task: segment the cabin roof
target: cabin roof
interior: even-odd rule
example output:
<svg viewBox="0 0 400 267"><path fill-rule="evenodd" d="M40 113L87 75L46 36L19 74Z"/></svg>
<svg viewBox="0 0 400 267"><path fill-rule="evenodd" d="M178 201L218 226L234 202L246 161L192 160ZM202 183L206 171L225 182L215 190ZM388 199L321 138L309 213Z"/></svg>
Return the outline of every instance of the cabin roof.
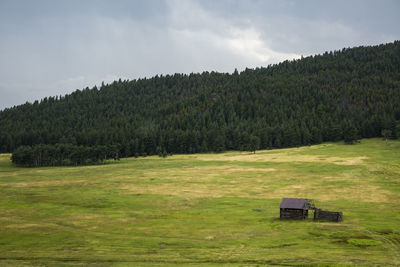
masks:
<svg viewBox="0 0 400 267"><path fill-rule="evenodd" d="M308 199L287 198L283 198L281 203L280 206L281 210L282 208L295 209L308 209L308 205L307 205L309 201Z"/></svg>

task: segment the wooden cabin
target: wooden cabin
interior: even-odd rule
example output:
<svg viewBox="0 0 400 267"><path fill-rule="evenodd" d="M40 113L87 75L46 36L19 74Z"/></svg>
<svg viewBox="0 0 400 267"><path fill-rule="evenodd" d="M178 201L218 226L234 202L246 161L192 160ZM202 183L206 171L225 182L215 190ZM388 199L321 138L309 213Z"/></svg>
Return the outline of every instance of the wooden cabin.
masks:
<svg viewBox="0 0 400 267"><path fill-rule="evenodd" d="M307 218L308 216L308 210L313 208L313 206L311 200L307 199L287 198L283 198L281 203L280 206L280 219L288 219L303 220Z"/></svg>
<svg viewBox="0 0 400 267"><path fill-rule="evenodd" d="M338 212L324 211L320 209L315 209L314 214L314 220L321 220L326 221L339 222L343 220L343 216L342 212Z"/></svg>

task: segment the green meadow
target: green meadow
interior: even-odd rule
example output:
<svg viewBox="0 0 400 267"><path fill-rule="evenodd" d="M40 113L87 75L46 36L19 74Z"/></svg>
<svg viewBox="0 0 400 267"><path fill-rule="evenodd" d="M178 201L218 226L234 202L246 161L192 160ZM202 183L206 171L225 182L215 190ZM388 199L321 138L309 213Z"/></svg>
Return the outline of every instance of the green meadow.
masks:
<svg viewBox="0 0 400 267"><path fill-rule="evenodd" d="M249 152L229 152L218 154L175 155L165 158L156 157L130 158L95 166L69 167L20 168L11 163L9 154L0 154L0 266L184 266L258 266L272 265L303 266L400 266L400 142L377 139L363 139L360 144L327 143L307 147ZM343 212L343 223L315 222L310 218L304 221L279 221L279 205L282 197L312 198L318 208Z"/></svg>

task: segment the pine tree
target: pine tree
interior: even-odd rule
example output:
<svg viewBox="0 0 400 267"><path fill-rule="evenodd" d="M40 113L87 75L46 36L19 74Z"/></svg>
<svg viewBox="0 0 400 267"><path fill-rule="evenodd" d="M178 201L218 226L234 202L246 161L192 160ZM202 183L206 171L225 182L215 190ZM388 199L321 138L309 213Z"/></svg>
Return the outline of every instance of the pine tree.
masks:
<svg viewBox="0 0 400 267"><path fill-rule="evenodd" d="M346 144L353 144L358 141L359 137L358 136L357 130L354 126L353 124L352 124L347 127L347 128L344 132L344 140Z"/></svg>
<svg viewBox="0 0 400 267"><path fill-rule="evenodd" d="M259 149L260 143L260 138L257 136L252 135L251 137L250 135L250 151L254 153L255 154L257 149Z"/></svg>

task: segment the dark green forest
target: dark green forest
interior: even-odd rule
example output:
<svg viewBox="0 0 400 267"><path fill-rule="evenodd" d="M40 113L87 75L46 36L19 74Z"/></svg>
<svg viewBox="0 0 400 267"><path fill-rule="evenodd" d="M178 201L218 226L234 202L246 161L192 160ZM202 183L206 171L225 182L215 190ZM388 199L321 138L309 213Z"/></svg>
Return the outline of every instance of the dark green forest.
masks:
<svg viewBox="0 0 400 267"><path fill-rule="evenodd" d="M258 149L280 148L316 144L326 141L344 140L349 143L361 138L384 136L395 138L399 136L400 113L400 42L344 49L259 68L230 73L209 72L186 74L178 74L133 80L121 80L95 87L76 91L64 96L47 97L41 100L6 109L0 112L0 152L8 152L33 150L40 151L45 144L50 151L51 145L61 147L66 145L82 151L112 147L120 157L155 155L165 155L175 153L219 152L227 150L243 150L254 151ZM107 152L99 152L91 161L98 162L107 157ZM59 165L61 161L52 160L37 165ZM67 163L79 164L83 161L72 161L68 159ZM56 157L63 158L63 152Z"/></svg>

